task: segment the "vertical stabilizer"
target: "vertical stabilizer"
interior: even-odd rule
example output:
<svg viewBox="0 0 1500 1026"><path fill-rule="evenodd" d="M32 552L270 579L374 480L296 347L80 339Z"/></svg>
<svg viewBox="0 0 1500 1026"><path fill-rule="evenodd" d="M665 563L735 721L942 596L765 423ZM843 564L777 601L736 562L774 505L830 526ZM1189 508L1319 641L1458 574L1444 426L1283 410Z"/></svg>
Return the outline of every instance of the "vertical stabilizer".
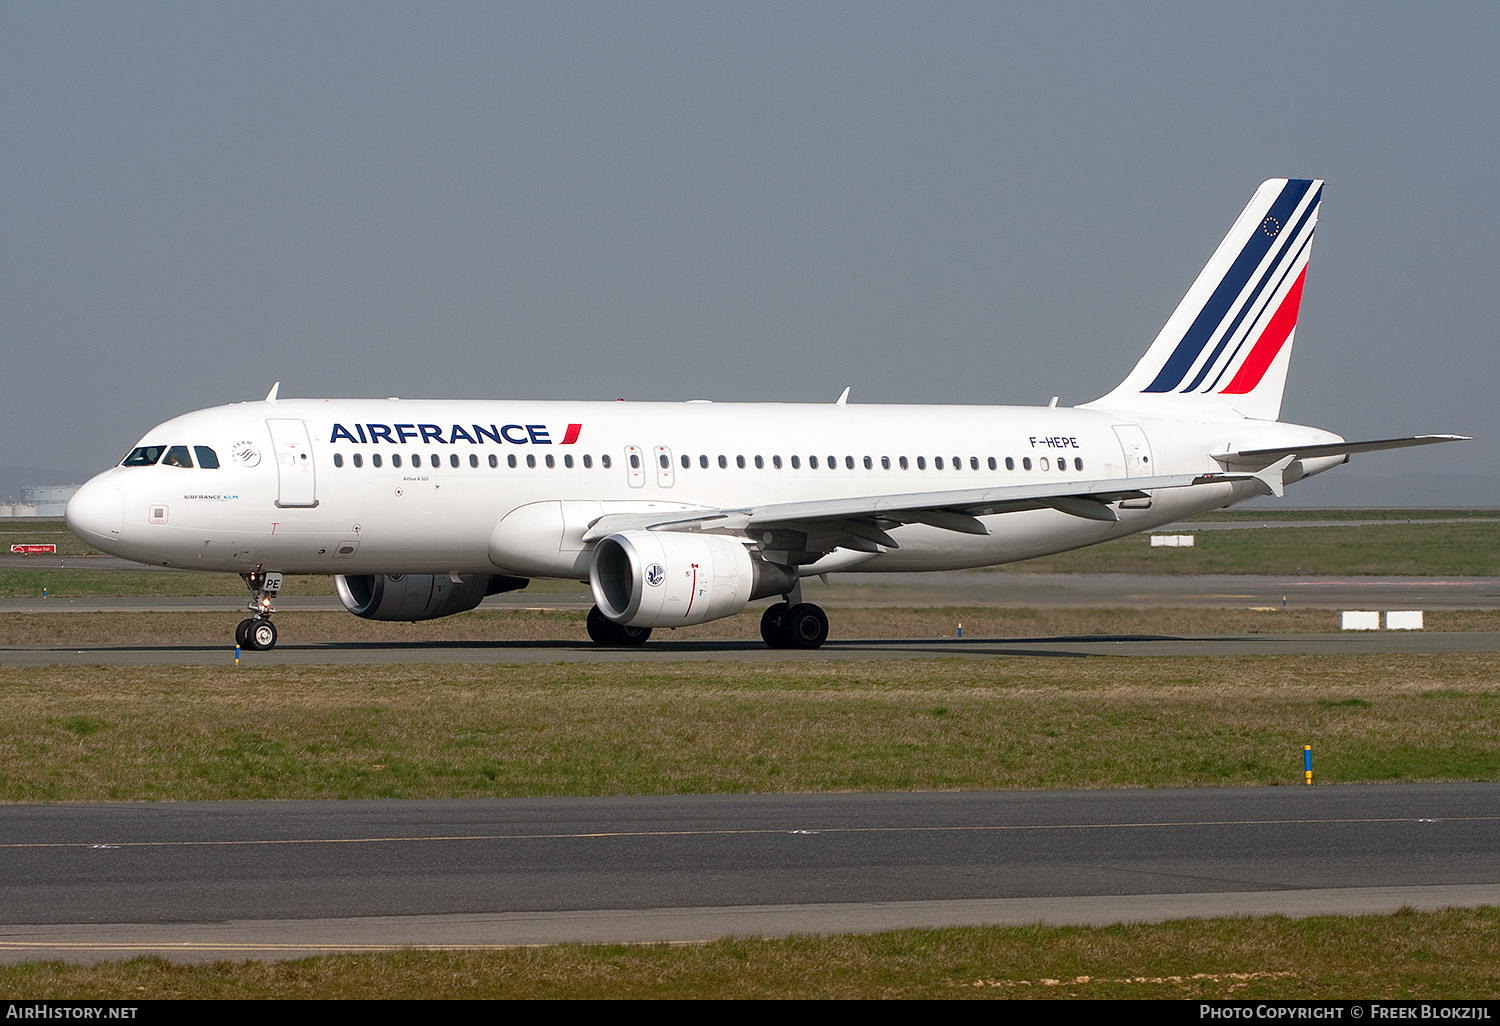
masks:
<svg viewBox="0 0 1500 1026"><path fill-rule="evenodd" d="M1208 414L1215 408L1255 419L1278 419L1323 184L1322 180L1274 179L1262 184L1137 366L1116 389L1087 407L1167 412L1195 408Z"/></svg>

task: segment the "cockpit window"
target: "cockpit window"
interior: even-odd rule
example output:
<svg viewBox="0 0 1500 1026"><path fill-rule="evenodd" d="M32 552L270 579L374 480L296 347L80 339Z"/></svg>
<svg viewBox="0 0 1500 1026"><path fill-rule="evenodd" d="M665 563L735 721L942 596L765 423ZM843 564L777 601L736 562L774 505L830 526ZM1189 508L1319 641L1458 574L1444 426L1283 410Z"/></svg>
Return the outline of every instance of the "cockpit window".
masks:
<svg viewBox="0 0 1500 1026"><path fill-rule="evenodd" d="M186 446L179 445L170 447L162 459L162 465L183 468L192 468L192 461Z"/></svg>
<svg viewBox="0 0 1500 1026"><path fill-rule="evenodd" d="M198 466L203 469L219 469L220 465L216 452L210 447L198 445L193 447L193 451L197 459Z"/></svg>
<svg viewBox="0 0 1500 1026"><path fill-rule="evenodd" d="M160 459L165 450L165 446L153 445L137 447L125 458L121 465L125 467L142 467L155 465Z"/></svg>

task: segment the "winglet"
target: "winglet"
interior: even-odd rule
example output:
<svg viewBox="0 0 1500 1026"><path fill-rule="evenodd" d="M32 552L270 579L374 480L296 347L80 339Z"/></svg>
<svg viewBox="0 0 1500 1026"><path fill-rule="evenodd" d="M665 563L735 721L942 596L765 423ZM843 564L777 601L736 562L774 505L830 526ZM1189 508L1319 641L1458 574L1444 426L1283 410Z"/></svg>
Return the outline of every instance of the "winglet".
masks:
<svg viewBox="0 0 1500 1026"><path fill-rule="evenodd" d="M1282 497L1284 493L1284 471L1298 457L1294 454L1286 456L1260 471L1254 472L1251 476L1265 485L1272 494L1277 497Z"/></svg>
<svg viewBox="0 0 1500 1026"><path fill-rule="evenodd" d="M279 387L280 383L278 379L273 385L265 397L265 402L276 402L278 397Z"/></svg>
<svg viewBox="0 0 1500 1026"><path fill-rule="evenodd" d="M836 405L842 407L846 405L852 386L846 386L842 393L836 401Z"/></svg>

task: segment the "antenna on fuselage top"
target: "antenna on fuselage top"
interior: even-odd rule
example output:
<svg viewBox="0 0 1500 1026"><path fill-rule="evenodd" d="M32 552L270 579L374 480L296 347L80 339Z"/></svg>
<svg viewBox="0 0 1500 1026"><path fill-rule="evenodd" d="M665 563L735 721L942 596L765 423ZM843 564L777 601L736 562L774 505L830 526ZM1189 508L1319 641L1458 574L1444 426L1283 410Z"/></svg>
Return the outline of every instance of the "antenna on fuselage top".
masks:
<svg viewBox="0 0 1500 1026"><path fill-rule="evenodd" d="M265 397L265 402L276 402L277 400L280 382L276 381L273 385Z"/></svg>
<svg viewBox="0 0 1500 1026"><path fill-rule="evenodd" d="M847 386L836 401L836 405L841 406L841 407L846 405L852 386Z"/></svg>

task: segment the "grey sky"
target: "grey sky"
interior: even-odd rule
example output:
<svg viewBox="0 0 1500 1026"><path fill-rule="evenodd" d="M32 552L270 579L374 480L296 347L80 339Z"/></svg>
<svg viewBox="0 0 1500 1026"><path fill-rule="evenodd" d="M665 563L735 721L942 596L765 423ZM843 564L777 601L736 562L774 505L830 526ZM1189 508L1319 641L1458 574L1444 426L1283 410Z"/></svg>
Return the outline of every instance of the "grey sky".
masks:
<svg viewBox="0 0 1500 1026"><path fill-rule="evenodd" d="M1135 363L1260 180L1283 176L1328 179L1282 417L1360 437L1453 430L1481 440L1432 450L1368 456L1289 493L1298 502L1500 503L1496 386L1500 251L1500 5L519 4L42 4L0 5L0 326L6 358L1 463L99 471L156 422L189 409L262 396L277 378L285 395L832 401L846 384L854 402L1081 403L1108 391Z"/></svg>

